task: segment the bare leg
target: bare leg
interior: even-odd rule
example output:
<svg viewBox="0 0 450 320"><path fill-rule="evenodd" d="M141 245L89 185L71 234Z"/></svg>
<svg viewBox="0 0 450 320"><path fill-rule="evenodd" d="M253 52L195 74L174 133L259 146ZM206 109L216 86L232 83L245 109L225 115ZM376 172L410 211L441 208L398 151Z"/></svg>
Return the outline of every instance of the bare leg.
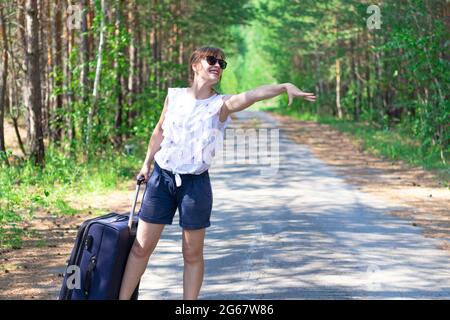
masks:
<svg viewBox="0 0 450 320"><path fill-rule="evenodd" d="M141 277L145 271L148 261L158 242L165 225L163 224L154 224L145 222L140 219L138 226L136 238L128 258L127 264L122 281L121 288L119 296L119 300L129 300L131 297Z"/></svg>
<svg viewBox="0 0 450 320"><path fill-rule="evenodd" d="M183 229L183 244L182 244L184 263L183 286L183 299L188 300L193 300L197 299L202 285L204 272L203 246L204 246L205 229L193 230L189 230Z"/></svg>

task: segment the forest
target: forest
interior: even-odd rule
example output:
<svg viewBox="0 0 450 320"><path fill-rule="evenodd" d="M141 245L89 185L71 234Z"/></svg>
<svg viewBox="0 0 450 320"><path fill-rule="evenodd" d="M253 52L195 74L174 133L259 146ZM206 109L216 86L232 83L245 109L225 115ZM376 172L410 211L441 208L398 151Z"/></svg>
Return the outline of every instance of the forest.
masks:
<svg viewBox="0 0 450 320"><path fill-rule="evenodd" d="M285 114L302 114L314 119L329 119L385 133L383 143L396 156L402 152L394 150L399 143L407 147L414 164L435 169L448 174L450 114L449 93L450 76L449 59L450 4L448 0L357 1L353 0L234 0L213 2L201 0L80 0L0 0L0 221L2 242L24 231L9 233L15 225L38 208L65 213L73 211L64 199L69 189L90 191L103 187L114 187L117 179L131 179L141 163L150 135L159 118L168 87L187 87L190 54L200 46L214 46L224 50L229 65L217 90L233 94L267 83L291 82L308 91L317 93L318 99L314 104L296 101L288 108L286 96L272 102L270 109Z"/></svg>

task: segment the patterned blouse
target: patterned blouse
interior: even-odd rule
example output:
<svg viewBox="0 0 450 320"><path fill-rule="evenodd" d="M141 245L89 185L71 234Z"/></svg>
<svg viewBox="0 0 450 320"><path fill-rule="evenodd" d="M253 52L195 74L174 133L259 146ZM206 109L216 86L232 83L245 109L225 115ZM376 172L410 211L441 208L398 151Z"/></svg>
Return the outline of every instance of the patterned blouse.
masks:
<svg viewBox="0 0 450 320"><path fill-rule="evenodd" d="M222 145L225 128L231 120L230 115L224 122L220 122L219 117L224 95L216 94L206 99L198 100L187 95L187 88L168 88L168 107L162 127L163 131L163 140L161 144L161 149L157 151L154 157L155 160L161 168L171 171L175 174L200 174L208 169L212 162L217 146Z"/></svg>

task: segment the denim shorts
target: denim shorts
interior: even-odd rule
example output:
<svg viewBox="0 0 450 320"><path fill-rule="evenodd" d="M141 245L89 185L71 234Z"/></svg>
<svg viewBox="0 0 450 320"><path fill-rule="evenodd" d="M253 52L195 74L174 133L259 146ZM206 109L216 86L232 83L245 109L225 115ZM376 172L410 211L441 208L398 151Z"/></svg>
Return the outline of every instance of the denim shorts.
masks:
<svg viewBox="0 0 450 320"><path fill-rule="evenodd" d="M200 174L178 174L181 178L181 186L177 186L175 180L175 176L171 171L163 169L154 160L154 167L152 172L148 179L139 216L143 221L158 224L172 224L172 222L177 208L179 213L179 224L182 228L189 229L202 229L210 226L210 219L213 202L212 190L208 170Z"/></svg>

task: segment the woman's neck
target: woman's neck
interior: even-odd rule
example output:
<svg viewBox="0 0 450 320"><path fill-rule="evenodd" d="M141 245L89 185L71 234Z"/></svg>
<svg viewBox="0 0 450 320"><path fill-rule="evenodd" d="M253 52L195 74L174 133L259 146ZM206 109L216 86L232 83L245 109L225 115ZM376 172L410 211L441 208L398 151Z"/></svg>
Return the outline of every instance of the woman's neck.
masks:
<svg viewBox="0 0 450 320"><path fill-rule="evenodd" d="M207 99L216 94L216 92L212 87L205 85L195 84L194 82L191 87L187 88L188 90L188 94L192 96L194 99L201 100Z"/></svg>

